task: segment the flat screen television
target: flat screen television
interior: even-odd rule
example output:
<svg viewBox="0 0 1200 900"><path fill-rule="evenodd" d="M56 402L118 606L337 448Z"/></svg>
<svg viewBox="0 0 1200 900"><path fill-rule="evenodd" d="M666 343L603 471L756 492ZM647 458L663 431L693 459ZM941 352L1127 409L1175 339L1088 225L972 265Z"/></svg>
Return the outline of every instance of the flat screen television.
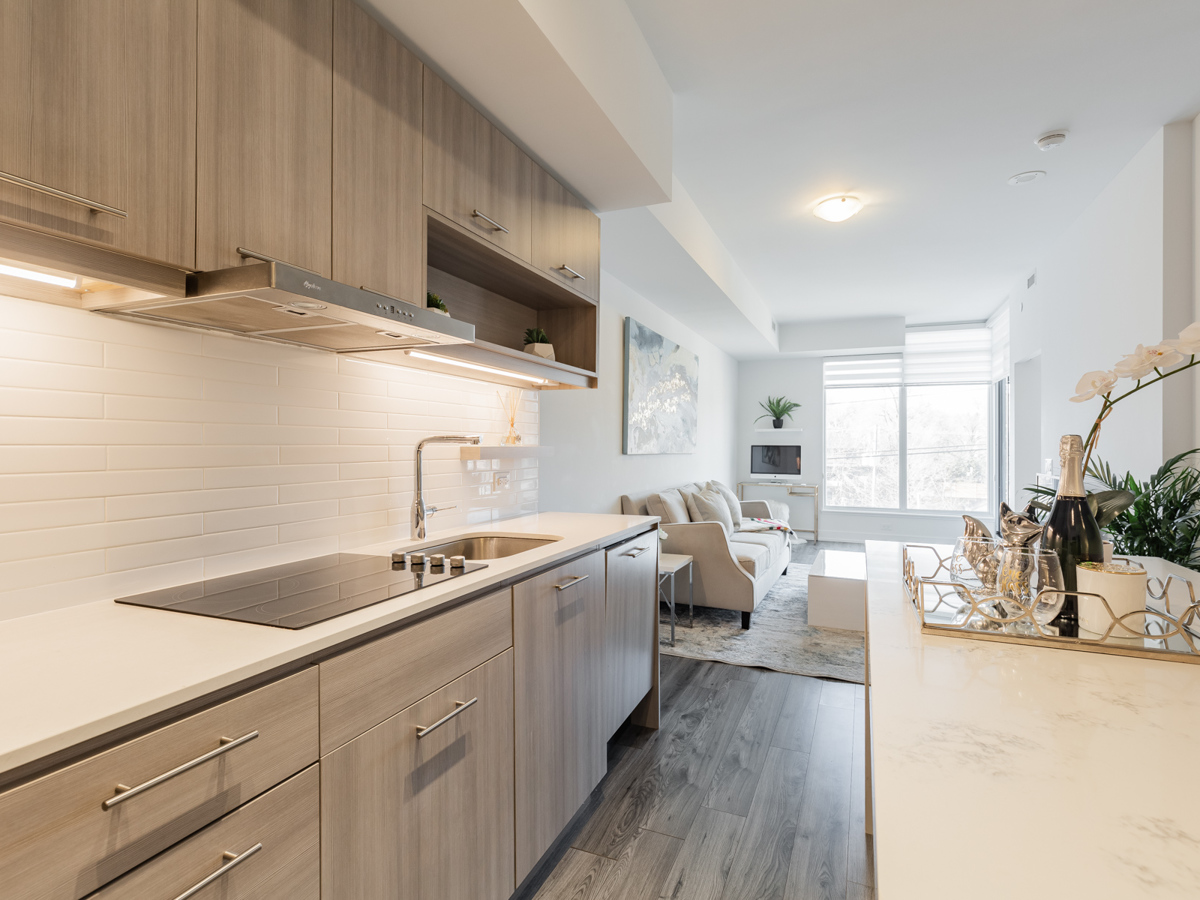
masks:
<svg viewBox="0 0 1200 900"><path fill-rule="evenodd" d="M788 476L799 476L801 472L801 447L797 445L751 445L751 474L781 477Z"/></svg>

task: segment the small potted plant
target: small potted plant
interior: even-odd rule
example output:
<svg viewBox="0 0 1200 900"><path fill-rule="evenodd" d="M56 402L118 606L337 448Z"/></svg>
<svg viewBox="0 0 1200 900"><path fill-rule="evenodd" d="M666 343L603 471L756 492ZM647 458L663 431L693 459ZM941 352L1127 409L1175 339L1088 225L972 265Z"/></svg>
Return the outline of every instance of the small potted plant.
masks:
<svg viewBox="0 0 1200 900"><path fill-rule="evenodd" d="M524 336L525 352L551 361L555 360L554 348L545 331L540 328L528 328Z"/></svg>
<svg viewBox="0 0 1200 900"><path fill-rule="evenodd" d="M427 292L427 308L444 315L449 316L449 312L442 298L437 293Z"/></svg>
<svg viewBox="0 0 1200 900"><path fill-rule="evenodd" d="M755 421L759 421L763 418L771 418L774 429L782 429L784 417L791 418L791 413L802 405L782 397L770 397L764 402L760 402L760 407L766 411L764 415L758 417Z"/></svg>

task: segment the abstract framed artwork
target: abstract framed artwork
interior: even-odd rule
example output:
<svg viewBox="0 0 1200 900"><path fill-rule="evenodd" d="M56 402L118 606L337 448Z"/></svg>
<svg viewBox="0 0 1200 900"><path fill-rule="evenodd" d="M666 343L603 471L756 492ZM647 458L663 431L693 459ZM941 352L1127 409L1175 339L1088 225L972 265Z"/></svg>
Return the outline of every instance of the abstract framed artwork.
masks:
<svg viewBox="0 0 1200 900"><path fill-rule="evenodd" d="M698 356L627 316L625 320L625 356L623 453L629 455L695 453L697 440L698 404Z"/></svg>

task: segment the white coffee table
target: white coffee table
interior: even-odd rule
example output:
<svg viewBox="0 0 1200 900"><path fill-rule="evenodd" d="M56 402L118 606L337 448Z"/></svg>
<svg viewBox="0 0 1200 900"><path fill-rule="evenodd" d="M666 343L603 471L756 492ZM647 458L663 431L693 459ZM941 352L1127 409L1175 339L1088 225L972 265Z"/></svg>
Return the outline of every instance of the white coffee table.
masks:
<svg viewBox="0 0 1200 900"><path fill-rule="evenodd" d="M668 604L670 612L671 646L675 646L675 629L676 619L675 586L676 576L685 566L688 571L690 627L694 626L693 587L693 574L692 565L693 559L691 555L661 553L659 557L659 568L658 577L659 595ZM669 596L663 588L664 583L669 580L670 584Z"/></svg>
<svg viewBox="0 0 1200 900"><path fill-rule="evenodd" d="M861 552L820 550L810 571L808 581L808 624L812 626L861 631L865 629L866 577L865 554Z"/></svg>

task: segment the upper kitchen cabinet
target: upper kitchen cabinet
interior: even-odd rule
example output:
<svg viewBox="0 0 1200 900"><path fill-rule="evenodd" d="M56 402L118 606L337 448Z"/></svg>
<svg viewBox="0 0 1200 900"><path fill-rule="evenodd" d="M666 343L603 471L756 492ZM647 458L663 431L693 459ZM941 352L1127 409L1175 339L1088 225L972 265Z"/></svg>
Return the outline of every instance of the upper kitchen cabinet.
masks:
<svg viewBox="0 0 1200 900"><path fill-rule="evenodd" d="M580 199L539 166L534 166L533 183L533 227L532 264L595 301L599 301L600 247L600 221Z"/></svg>
<svg viewBox="0 0 1200 900"><path fill-rule="evenodd" d="M186 268L194 266L195 218L196 0L0 0L0 174L0 216L8 221Z"/></svg>
<svg viewBox="0 0 1200 900"><path fill-rule="evenodd" d="M333 279L366 288L423 306L425 267L423 243L424 215L422 204L422 66L420 61L352 0L336 0L334 13L333 84Z"/></svg>
<svg viewBox="0 0 1200 900"><path fill-rule="evenodd" d="M196 266L204 271L242 264L239 247L332 277L332 262L333 0L203 0L198 15L198 114Z"/></svg>
<svg viewBox="0 0 1200 900"><path fill-rule="evenodd" d="M461 96L430 70L424 69L424 146L423 187L424 205L526 262L531 260L532 222L532 201L531 188L534 166L531 159Z"/></svg>

